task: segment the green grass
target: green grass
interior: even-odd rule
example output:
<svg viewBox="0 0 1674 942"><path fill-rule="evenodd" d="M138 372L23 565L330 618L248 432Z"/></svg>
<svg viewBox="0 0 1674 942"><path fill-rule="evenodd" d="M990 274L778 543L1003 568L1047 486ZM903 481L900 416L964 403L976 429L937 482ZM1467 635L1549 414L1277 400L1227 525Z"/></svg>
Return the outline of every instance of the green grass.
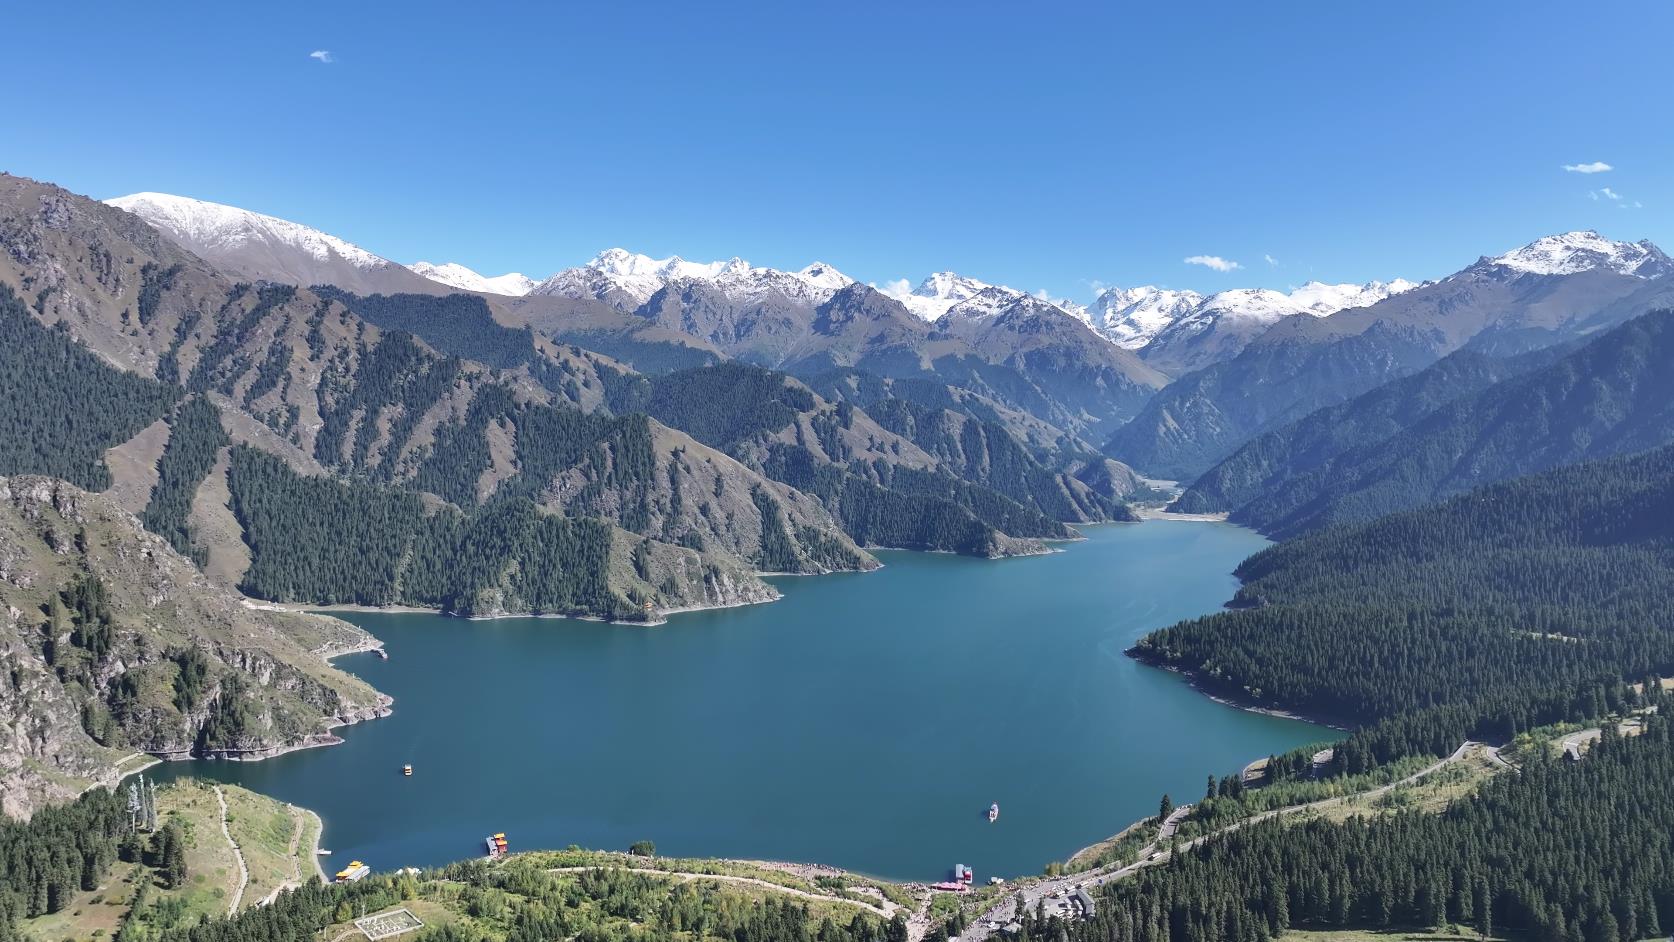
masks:
<svg viewBox="0 0 1674 942"><path fill-rule="evenodd" d="M1144 819L1131 825L1112 837L1083 849L1070 859L1064 869L1068 872L1081 872L1111 865L1124 865L1137 859L1138 852L1155 840L1159 829L1154 819Z"/></svg>
<svg viewBox="0 0 1674 942"><path fill-rule="evenodd" d="M309 854L305 833L293 855L290 846L302 816L285 804L235 786L222 786L229 807L229 830L245 856L250 881L245 891L244 905L253 905L280 886L295 879L298 875L305 881L313 872L312 865L303 866L302 856Z"/></svg>

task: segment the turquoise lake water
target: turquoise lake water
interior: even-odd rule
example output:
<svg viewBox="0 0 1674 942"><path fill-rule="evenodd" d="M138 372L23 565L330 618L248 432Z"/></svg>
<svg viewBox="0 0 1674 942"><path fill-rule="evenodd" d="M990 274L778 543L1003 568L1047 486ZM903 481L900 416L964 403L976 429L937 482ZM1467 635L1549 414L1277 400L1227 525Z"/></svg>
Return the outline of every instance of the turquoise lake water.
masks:
<svg viewBox="0 0 1674 942"><path fill-rule="evenodd" d="M1249 530L1215 523L1153 521L1087 528L1088 539L1049 556L995 561L902 552L879 553L887 567L874 573L776 579L786 598L770 605L678 615L658 629L544 618L469 621L422 614L346 614L386 642L390 660L357 654L337 661L395 698L393 716L341 730L346 743L254 763L193 762L156 767L164 777L193 774L242 785L320 812L332 861L362 859L377 869L438 864L481 853L483 835L504 830L514 850L574 845L615 850L651 838L661 854L812 861L897 879L940 879L956 862L974 866L979 879L1032 873L1154 811L1163 792L1178 801L1200 798L1207 773L1231 773L1252 759L1331 737L1327 729L1217 705L1169 673L1139 665L1121 653L1146 631L1218 609L1235 592L1234 566L1267 542ZM1002 805L998 823L985 820L990 802Z"/></svg>

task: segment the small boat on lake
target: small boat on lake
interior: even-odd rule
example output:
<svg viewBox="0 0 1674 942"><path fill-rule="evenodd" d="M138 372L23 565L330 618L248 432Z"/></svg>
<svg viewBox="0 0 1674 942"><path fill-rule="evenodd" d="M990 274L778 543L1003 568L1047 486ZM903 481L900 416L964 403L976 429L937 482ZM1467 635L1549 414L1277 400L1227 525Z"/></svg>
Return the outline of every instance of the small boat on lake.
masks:
<svg viewBox="0 0 1674 942"><path fill-rule="evenodd" d="M999 815L999 806L997 802L990 805L988 812L988 819L991 824L996 821Z"/></svg>
<svg viewBox="0 0 1674 942"><path fill-rule="evenodd" d="M413 768L411 764L407 764L403 766L403 774L410 777L413 773Z"/></svg>

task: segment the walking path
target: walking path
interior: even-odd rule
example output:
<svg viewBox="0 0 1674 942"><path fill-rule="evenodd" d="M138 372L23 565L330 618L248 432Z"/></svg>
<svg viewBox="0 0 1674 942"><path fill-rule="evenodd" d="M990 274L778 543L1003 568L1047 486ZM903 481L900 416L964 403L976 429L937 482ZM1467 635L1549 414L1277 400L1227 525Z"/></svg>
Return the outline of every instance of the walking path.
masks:
<svg viewBox="0 0 1674 942"><path fill-rule="evenodd" d="M228 912L229 916L236 914L249 881L249 874L245 859L237 843L231 836L228 821L229 810L223 790L218 784L212 787L220 804L221 818L221 830L233 852L239 869L239 882L233 894Z"/></svg>
<svg viewBox="0 0 1674 942"><path fill-rule="evenodd" d="M900 907L891 901L884 900L881 906L857 900L811 892L756 878L728 875L629 867L611 868L607 866L602 869L619 869L634 873L678 878L682 881L709 880L754 886L810 900L833 902L857 906L885 919L891 918ZM594 866L578 866L574 867L550 868L547 872L560 873L576 873L602 868Z"/></svg>

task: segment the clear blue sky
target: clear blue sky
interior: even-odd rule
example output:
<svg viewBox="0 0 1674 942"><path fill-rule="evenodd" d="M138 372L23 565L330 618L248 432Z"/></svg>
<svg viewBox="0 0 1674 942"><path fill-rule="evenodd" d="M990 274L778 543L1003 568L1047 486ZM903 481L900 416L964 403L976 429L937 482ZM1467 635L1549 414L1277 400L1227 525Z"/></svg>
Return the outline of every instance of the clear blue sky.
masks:
<svg viewBox="0 0 1674 942"><path fill-rule="evenodd" d="M397 260L455 260L491 274L514 269L540 277L611 246L703 260L740 255L757 264L796 268L817 258L874 283L942 269L1086 300L1094 282L1204 288L1440 275L1548 232L1591 227L1615 238L1651 238L1674 250L1674 121L1669 121L1674 5L1659 3L1251 3L1135 4L905 3L621 4L355 3L322 4L15 4L6 17L9 93L0 139L0 167L100 197L152 189L225 202L309 223ZM1181 261L1200 254L1238 261L1244 269L1222 273ZM1561 169L1598 160L1615 169L1588 175Z"/></svg>

